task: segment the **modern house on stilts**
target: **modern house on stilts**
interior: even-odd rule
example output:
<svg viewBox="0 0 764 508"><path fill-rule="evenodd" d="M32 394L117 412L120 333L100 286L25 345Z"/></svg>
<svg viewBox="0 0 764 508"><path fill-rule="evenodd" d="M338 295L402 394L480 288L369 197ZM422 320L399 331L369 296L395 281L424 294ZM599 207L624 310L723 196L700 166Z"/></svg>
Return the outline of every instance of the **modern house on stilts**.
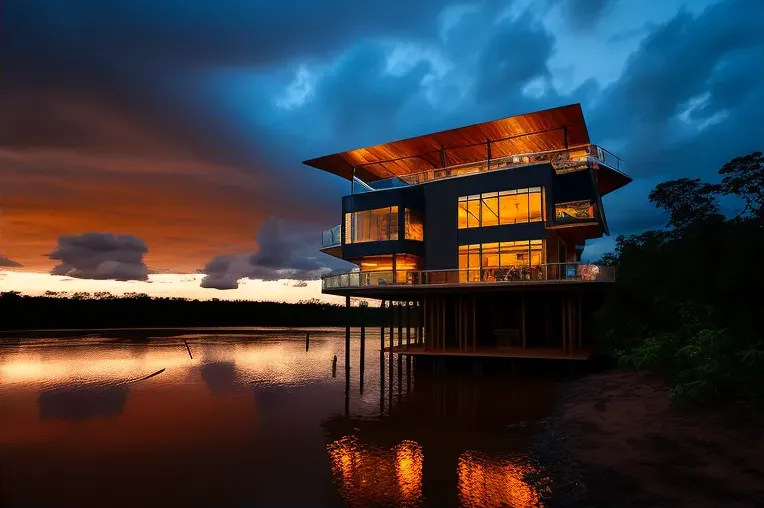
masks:
<svg viewBox="0 0 764 508"><path fill-rule="evenodd" d="M323 252L359 265L354 272L326 275L321 282L323 293L346 296L413 303L425 330L422 339L409 346L391 341L391 351L415 355L487 356L585 359L591 354L582 331L582 308L590 292L614 281L614 267L580 262L585 240L609 234L601 197L630 183L619 158L591 142L579 103L311 159L304 164L341 176L351 182L351 193L342 199L342 223L323 233Z"/></svg>

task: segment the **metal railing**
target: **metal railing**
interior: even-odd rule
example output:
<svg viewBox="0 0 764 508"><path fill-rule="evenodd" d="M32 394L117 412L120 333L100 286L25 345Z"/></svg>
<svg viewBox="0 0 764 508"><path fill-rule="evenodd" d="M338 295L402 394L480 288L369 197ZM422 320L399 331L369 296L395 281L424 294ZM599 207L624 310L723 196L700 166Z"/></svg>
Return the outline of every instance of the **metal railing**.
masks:
<svg viewBox="0 0 764 508"><path fill-rule="evenodd" d="M326 248L338 246L341 244L341 225L336 226L322 232L322 248Z"/></svg>
<svg viewBox="0 0 764 508"><path fill-rule="evenodd" d="M538 164L552 164L558 173L564 173L587 169L592 162L605 165L620 172L623 165L622 160L610 152L597 145L582 145L568 149L551 151L519 154L493 159L442 168L437 168L415 173L397 176L372 182L367 186L375 190L382 190L397 187L421 184L442 179L469 175L484 172Z"/></svg>
<svg viewBox="0 0 764 508"><path fill-rule="evenodd" d="M367 272L351 272L336 274L329 274L322 277L322 289L355 288L389 286L416 286L446 284L519 283L546 282L550 281L611 282L615 281L615 267L585 263L551 263L550 264L468 269L402 271L395 274L391 271Z"/></svg>

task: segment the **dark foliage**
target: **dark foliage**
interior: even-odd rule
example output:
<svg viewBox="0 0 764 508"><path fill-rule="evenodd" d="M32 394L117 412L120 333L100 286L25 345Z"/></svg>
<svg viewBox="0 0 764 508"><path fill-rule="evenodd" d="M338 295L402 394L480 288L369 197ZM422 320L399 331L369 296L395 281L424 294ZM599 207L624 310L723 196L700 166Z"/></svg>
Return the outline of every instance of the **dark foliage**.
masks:
<svg viewBox="0 0 764 508"><path fill-rule="evenodd" d="M0 330L71 328L86 329L102 328L167 327L283 326L288 327L317 326L344 326L348 321L353 327L361 324L361 308L353 305L348 312L343 305L334 305L315 300L292 303L212 300L202 301L177 298L151 298L144 294L131 294L116 296L106 293L61 295L54 293L39 297L23 296L15 292L0 293ZM368 326L379 326L383 319L389 321L389 311L385 314L379 307L365 307L363 321Z"/></svg>
<svg viewBox="0 0 764 508"><path fill-rule="evenodd" d="M764 341L762 337L764 322L764 271L761 267L764 255L764 236L759 221L764 185L762 158L759 152L730 161L719 173L725 176L722 185L707 184L698 180L682 179L658 185L650 195L650 200L669 215L669 229L617 237L615 253L607 256L604 262L618 264L617 280L606 297L596 319L600 346L615 355L622 364L664 372L671 380L673 396L681 400L700 401L745 396L760 396L764 391ZM747 205L742 214L727 219L718 214L717 196L721 194L738 195Z"/></svg>

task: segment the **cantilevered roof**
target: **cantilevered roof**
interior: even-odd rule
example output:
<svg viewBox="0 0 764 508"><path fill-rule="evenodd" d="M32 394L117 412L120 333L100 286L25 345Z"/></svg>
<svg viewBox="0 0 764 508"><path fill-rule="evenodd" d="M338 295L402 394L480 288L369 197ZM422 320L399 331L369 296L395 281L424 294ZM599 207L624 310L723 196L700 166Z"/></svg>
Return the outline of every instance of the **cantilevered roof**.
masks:
<svg viewBox="0 0 764 508"><path fill-rule="evenodd" d="M351 181L354 167L359 178L367 182L449 166L481 161L489 159L489 146L491 159L517 154L533 153L565 149L566 145L570 147L589 144L589 138L580 103L501 119L339 153L308 160L304 164L338 175Z"/></svg>

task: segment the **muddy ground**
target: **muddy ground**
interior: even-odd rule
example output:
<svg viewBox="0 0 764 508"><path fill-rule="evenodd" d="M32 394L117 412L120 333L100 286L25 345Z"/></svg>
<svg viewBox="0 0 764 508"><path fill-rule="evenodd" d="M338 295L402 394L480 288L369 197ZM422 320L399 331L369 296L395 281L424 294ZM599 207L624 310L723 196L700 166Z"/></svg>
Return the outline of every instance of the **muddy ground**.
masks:
<svg viewBox="0 0 764 508"><path fill-rule="evenodd" d="M671 403L665 382L649 374L638 372L611 371L592 375L567 383L557 413L544 421L533 451L534 460L541 472L534 480L547 507L662 507L693 508L716 507L764 507L764 412L760 407L739 403L731 403L721 407L698 409L683 408Z"/></svg>

